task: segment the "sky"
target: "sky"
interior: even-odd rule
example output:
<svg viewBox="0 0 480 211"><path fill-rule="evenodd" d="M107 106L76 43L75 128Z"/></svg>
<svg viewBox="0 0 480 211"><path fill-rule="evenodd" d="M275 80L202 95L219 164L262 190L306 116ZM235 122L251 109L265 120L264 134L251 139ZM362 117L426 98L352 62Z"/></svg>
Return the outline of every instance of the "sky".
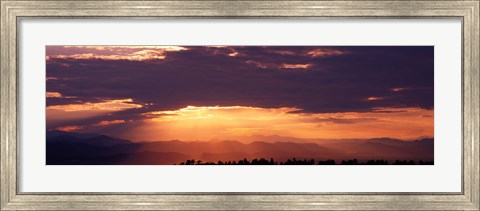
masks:
<svg viewBox="0 0 480 211"><path fill-rule="evenodd" d="M344 139L389 137L405 140L413 140L423 137L433 137L434 127L434 46L180 46L46 46L46 108L47 130L58 130L87 133L97 133L137 141L182 140L187 141L236 140L242 141L254 136L277 136L310 139Z"/></svg>

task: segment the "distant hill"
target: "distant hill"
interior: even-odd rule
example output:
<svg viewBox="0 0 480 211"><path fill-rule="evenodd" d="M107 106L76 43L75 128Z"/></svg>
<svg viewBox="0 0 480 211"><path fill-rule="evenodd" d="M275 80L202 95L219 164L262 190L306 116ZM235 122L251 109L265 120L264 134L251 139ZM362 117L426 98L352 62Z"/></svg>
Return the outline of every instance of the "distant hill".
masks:
<svg viewBox="0 0 480 211"><path fill-rule="evenodd" d="M49 139L60 136L71 136L77 138L83 139L84 138L91 138L97 136L99 136L99 134L85 133L68 132L64 131L56 130L50 130L46 132L46 138Z"/></svg>
<svg viewBox="0 0 480 211"><path fill-rule="evenodd" d="M273 158L278 161L294 158L299 159L310 159L321 160L332 159L336 160L349 159L367 160L371 159L400 160L433 160L434 139L424 139L413 141L405 141L388 138L381 138L360 140L354 139L330 141L315 143L285 142L283 138L279 142L266 141L256 141L249 143L243 143L236 141L186 142L177 140L169 141L143 142L132 142L128 140L119 139L103 135L61 132L47 133L47 164L62 164L69 165L73 164L106 165L120 164L129 165L141 164L145 165L154 164L177 164L188 159L194 159L206 162L212 162L245 159L264 158L268 159Z"/></svg>
<svg viewBox="0 0 480 211"><path fill-rule="evenodd" d="M58 142L68 144L80 143L85 144L97 146L112 146L122 144L129 144L133 143L128 140L120 139L118 139L103 135L99 135L91 137L89 136L85 136L88 138L79 138L74 136L68 135L59 135L61 136L56 136L51 138L47 138L47 142Z"/></svg>

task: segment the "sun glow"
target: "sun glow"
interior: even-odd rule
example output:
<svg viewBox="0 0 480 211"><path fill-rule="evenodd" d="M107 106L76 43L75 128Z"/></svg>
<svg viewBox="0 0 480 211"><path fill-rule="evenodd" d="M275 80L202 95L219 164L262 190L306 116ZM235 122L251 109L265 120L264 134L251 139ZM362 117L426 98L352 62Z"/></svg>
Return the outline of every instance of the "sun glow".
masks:
<svg viewBox="0 0 480 211"><path fill-rule="evenodd" d="M315 138L330 139L350 137L348 138L357 138L390 137L405 139L414 139L420 136L433 136L433 110L418 108L377 108L370 112L309 113L304 113L301 109L285 107L279 108L265 108L242 106L189 106L176 110L155 111L142 114L146 117L141 124L128 134L136 134L136 138L131 135L130 139L151 140L168 140L172 139L189 140L222 140L233 139L240 140L244 137L259 135L268 136L274 135L303 138Z"/></svg>
<svg viewBox="0 0 480 211"><path fill-rule="evenodd" d="M147 116L153 117L150 121L158 122L167 121L189 120L196 119L226 120L236 120L240 119L259 120L269 120L278 119L282 115L295 111L301 110L297 108L274 108L270 109L266 108L251 107L245 106L210 106L202 107L192 106L188 106L177 110L165 111L156 111L143 114Z"/></svg>

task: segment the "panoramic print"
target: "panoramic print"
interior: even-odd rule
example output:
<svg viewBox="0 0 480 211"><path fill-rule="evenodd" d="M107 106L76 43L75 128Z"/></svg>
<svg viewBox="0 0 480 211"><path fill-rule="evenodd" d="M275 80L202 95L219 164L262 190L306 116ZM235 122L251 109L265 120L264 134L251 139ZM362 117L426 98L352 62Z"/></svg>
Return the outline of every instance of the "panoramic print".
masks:
<svg viewBox="0 0 480 211"><path fill-rule="evenodd" d="M434 165L434 46L46 46L46 165Z"/></svg>

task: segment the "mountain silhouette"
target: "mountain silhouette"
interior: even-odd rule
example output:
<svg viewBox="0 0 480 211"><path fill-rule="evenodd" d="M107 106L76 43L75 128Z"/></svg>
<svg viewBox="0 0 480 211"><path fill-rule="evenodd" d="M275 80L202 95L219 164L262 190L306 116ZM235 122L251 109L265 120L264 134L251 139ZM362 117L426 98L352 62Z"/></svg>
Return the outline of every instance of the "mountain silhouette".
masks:
<svg viewBox="0 0 480 211"><path fill-rule="evenodd" d="M92 138L96 136L99 136L99 134L87 133L83 133L69 132L57 130L48 130L46 133L46 138L48 139L60 136L70 136L81 139L90 138Z"/></svg>
<svg viewBox="0 0 480 211"><path fill-rule="evenodd" d="M122 144L128 144L133 143L128 140L120 139L113 138L105 135L99 135L91 137L89 135L88 138L78 138L73 136L67 135L61 135L59 136L58 136L47 139L48 142L57 142L73 144L76 143L80 143L97 146L112 146Z"/></svg>
<svg viewBox="0 0 480 211"><path fill-rule="evenodd" d="M404 141L390 138L358 139L333 140L317 143L287 142L285 138L278 142L255 141L250 143L244 143L237 141L203 141L188 142L176 140L168 141L142 142L133 142L128 140L115 138L106 135L73 133L49 131L47 135L47 165L70 165L74 164L95 165L113 165L117 164L130 165L177 164L188 159L202 160L204 162L211 162L246 159L252 160L261 158L274 159L279 162L284 162L293 158L300 160L326 160L330 159L339 161L356 159L360 161L373 160L416 160L433 161L433 150L434 140L428 138L412 141Z"/></svg>

